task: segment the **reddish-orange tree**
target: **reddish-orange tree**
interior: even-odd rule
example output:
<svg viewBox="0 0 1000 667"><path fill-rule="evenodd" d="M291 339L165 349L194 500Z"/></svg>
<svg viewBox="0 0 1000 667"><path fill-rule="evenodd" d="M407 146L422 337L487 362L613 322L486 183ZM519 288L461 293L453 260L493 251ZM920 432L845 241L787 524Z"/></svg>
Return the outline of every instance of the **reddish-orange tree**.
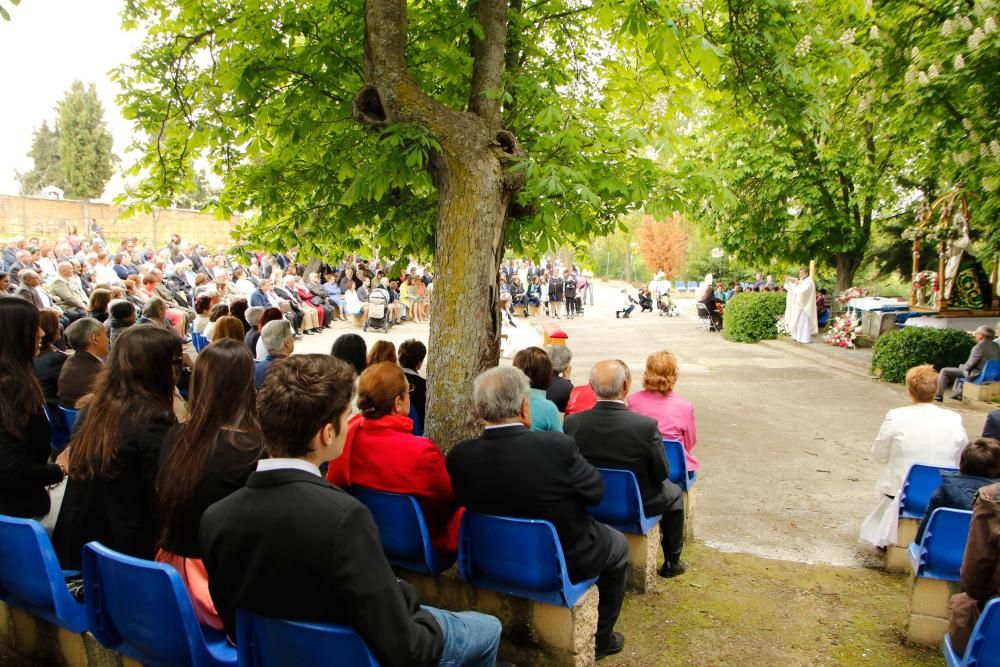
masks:
<svg viewBox="0 0 1000 667"><path fill-rule="evenodd" d="M643 217L638 230L639 251L646 264L654 273L662 270L668 279L675 277L683 268L687 243L687 233L682 219L675 215L659 221L648 215Z"/></svg>

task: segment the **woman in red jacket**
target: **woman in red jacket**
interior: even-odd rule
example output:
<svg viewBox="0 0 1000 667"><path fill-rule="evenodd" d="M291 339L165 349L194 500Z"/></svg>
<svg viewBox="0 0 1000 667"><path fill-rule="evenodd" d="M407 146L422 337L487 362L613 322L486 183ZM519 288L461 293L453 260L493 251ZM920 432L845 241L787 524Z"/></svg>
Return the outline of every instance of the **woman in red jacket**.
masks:
<svg viewBox="0 0 1000 667"><path fill-rule="evenodd" d="M359 378L357 405L361 412L350 420L343 455L330 463L327 480L341 487L355 485L383 491L416 496L423 512L433 546L436 551L454 554L457 550L461 508L456 505L444 457L430 439L412 435L413 423L408 416L410 409L409 385L402 369L397 364L382 362L368 367Z"/></svg>

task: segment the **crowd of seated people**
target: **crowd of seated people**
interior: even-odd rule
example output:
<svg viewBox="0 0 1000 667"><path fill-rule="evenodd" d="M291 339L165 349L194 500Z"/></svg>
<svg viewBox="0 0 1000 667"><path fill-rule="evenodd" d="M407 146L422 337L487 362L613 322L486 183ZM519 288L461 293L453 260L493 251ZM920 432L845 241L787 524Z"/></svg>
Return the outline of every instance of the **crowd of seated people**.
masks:
<svg viewBox="0 0 1000 667"><path fill-rule="evenodd" d="M517 366L488 370L475 381L473 406L486 427L481 437L456 446L446 459L432 441L415 433L414 414L424 415L426 382L420 374L427 350L420 341L406 340L397 350L384 339L369 351L360 335L346 334L336 340L330 355L295 355L291 324L276 310L259 332L268 356L256 363L238 317L219 316L213 341L198 355L188 385L188 411L179 419L175 405L178 384L190 360L160 307L162 299L151 297L144 323L114 328L124 315L113 301L106 324L84 316L65 332L74 354L62 360L57 319L22 299L0 298L0 317L11 324L0 330L0 390L17 398L0 407L0 513L41 519L50 514L49 486L62 485L62 503L54 512L53 545L64 569L79 569L82 545L95 540L123 554L169 563L179 571L201 623L232 633L236 607L285 618L350 623L384 664L437 664L452 656L457 664L494 664L501 629L496 619L477 613L454 614L421 606L412 588L396 579L385 560L370 514L340 487L355 485L416 496L422 508L435 550L455 553L463 508L550 520L556 526L573 579L597 577L600 594L596 651L599 658L621 650L625 638L614 629L623 598L628 549L623 535L591 518L586 508L602 498L603 484L595 468L611 441L576 426L576 438L561 433L563 416L545 394L557 374L549 353L537 347L525 351ZM648 509L664 513L664 551L671 559L660 573L671 577L683 571L675 531L657 422L625 410L642 425L649 462L664 474L649 479ZM44 409L56 365L64 371L78 353L73 385L85 393L71 401L80 411L69 447L53 461L50 450L51 433ZM596 368L590 384L604 402L624 406L627 384L607 389L600 368ZM532 410L537 403L551 430L532 432ZM567 385L570 353L551 349ZM49 386L47 397L35 375L36 364ZM329 461L325 482L317 466ZM118 332L109 350L107 331Z"/></svg>

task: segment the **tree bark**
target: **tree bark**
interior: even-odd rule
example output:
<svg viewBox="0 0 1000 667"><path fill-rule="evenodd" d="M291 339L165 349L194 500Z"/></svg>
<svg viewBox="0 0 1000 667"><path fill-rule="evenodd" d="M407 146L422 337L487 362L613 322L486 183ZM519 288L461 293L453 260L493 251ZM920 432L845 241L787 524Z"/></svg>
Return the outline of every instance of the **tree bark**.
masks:
<svg viewBox="0 0 1000 667"><path fill-rule="evenodd" d="M503 250L502 241L507 208L512 194L503 187L503 175L498 161L490 154L443 156L433 172L440 193L435 252L435 269L428 366L428 426L425 433L445 452L462 439L473 436L480 429L470 402L473 381L480 372L497 365L499 358L500 326L497 277Z"/></svg>
<svg viewBox="0 0 1000 667"><path fill-rule="evenodd" d="M835 288L837 295L851 287L856 273L861 263L861 257L853 254L843 253L839 253L835 255L836 273L836 284Z"/></svg>

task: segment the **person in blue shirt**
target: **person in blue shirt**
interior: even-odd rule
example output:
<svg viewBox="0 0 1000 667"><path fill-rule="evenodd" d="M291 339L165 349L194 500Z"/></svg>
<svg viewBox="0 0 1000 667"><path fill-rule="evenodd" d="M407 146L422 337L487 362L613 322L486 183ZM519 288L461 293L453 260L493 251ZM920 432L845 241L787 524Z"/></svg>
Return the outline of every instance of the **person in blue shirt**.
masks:
<svg viewBox="0 0 1000 667"><path fill-rule="evenodd" d="M994 483L1000 480L1000 441L992 438L978 438L966 446L961 454L959 472L947 471L943 472L941 485L930 498L927 509L918 529L915 542L920 543L933 511L939 508L946 508L972 511L973 501L979 489Z"/></svg>
<svg viewBox="0 0 1000 667"><path fill-rule="evenodd" d="M531 431L563 431L561 415L555 404L546 397L546 392L552 380L552 364L548 354L540 347L529 347L517 352L513 361L513 366L520 369L528 377L531 390L529 401L531 424Z"/></svg>

